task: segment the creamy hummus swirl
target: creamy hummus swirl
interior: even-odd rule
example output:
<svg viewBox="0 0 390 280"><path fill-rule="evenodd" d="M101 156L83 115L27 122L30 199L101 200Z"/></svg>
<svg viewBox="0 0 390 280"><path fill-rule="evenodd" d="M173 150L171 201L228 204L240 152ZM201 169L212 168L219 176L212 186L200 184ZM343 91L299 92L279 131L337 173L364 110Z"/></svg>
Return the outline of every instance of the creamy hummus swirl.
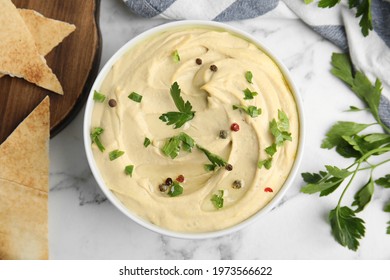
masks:
<svg viewBox="0 0 390 280"><path fill-rule="evenodd" d="M287 83L278 67L271 58L254 44L228 32L195 27L163 32L143 41L130 49L114 64L98 91L117 101L117 105L111 108L106 102L94 104L91 127L101 127L105 130L100 139L106 149L103 153L92 143L93 154L98 167L107 186L130 211L158 226L178 232L208 232L228 228L245 220L267 205L283 185L290 172L296 156L299 138L299 121L296 103ZM204 165L210 163L205 154L195 148L190 152L181 151L178 157L172 159L163 154L161 149L166 141L181 132L188 134L201 146L221 157L233 166L233 170L229 171L222 167L214 171L206 171ZM270 170L258 168L257 163L268 157L264 149L274 143L274 136L270 133L269 122L278 118L278 110L285 112L289 119L292 141L286 141L275 153ZM170 87L175 81L180 85L182 98L191 103L196 116L181 128L175 129L158 118L169 111L178 111L170 94ZM183 194L172 198L159 190L159 186L169 177L175 179L180 175L184 175ZM262 114L254 119L241 110L232 110L233 105L255 106L262 109ZM211 197L223 189L224 206L218 210L211 201ZM114 161L109 161L109 152L118 149L126 153ZM127 98L132 91L144 96L139 104ZM245 100L243 91L247 88L259 94L251 100ZM135 165L132 176L126 175L123 168L128 165ZM242 180L242 187L238 189L232 187L234 180ZM244 75L249 70L253 75L252 83L248 82ZM241 129L236 132L230 130L231 123L237 123ZM177 50L181 61L175 62L171 55ZM226 130L228 134L226 140L219 137L220 130ZM143 147L145 136L151 140L151 145ZM217 65L217 71L210 71L210 65ZM197 57L202 60L201 66L196 63Z"/></svg>

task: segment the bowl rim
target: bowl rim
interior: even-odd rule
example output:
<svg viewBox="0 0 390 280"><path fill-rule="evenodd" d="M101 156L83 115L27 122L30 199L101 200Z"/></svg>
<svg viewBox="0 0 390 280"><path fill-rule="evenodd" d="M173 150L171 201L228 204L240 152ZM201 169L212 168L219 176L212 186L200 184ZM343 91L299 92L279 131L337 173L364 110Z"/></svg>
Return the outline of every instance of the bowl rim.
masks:
<svg viewBox="0 0 390 280"><path fill-rule="evenodd" d="M305 139L305 132L303 104L297 88L286 66L259 40L250 34L237 28L224 23L202 20L180 20L159 25L143 32L131 39L115 52L109 59L101 69L92 86L87 101L84 115L83 130L84 146L88 163L94 177L100 188L112 204L130 219L143 227L156 233L171 237L183 239L202 239L219 237L236 232L253 223L253 222L276 206L291 185L295 178L303 156L303 150ZM133 213L121 203L117 197L107 187L95 161L91 147L90 126L94 104L93 99L93 94L94 90L99 88L115 63L131 48L145 39L164 31L181 27L191 27L202 27L223 30L239 36L249 41L254 44L267 54L275 63L282 73L284 78L287 82L292 93L296 104L298 114L299 126L299 139L295 159L292 167L282 187L269 203L247 219L237 224L225 229L215 231L195 233L185 232L179 232L160 227L144 219Z"/></svg>

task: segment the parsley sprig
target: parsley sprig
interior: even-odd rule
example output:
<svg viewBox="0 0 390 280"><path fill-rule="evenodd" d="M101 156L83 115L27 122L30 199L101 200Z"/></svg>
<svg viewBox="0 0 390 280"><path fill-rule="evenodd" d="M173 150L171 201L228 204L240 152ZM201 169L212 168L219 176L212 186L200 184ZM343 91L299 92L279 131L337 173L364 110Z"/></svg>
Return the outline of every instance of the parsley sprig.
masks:
<svg viewBox="0 0 390 280"><path fill-rule="evenodd" d="M215 208L219 209L223 208L224 202L224 197L223 199L224 194L224 190L218 190L218 192L217 194L213 194L210 199Z"/></svg>
<svg viewBox="0 0 390 280"><path fill-rule="evenodd" d="M227 165L227 162L219 156L209 151L203 147L195 143L195 141L192 137L182 131L181 133L168 139L165 143L162 149L163 154L172 158L172 159L176 158L179 154L181 149L188 152L192 152L192 149L196 146L197 149L204 153L211 163L209 164L205 164L205 171L214 171L218 167L223 167Z"/></svg>
<svg viewBox="0 0 390 280"><path fill-rule="evenodd" d="M284 111L278 109L278 121L274 118L269 124L269 128L271 133L274 137L274 143L264 149L268 156L266 159L258 161L258 168L262 169L263 165L266 169L270 169L272 166L273 155L277 152L277 148L283 145L285 141L292 141L291 133L289 132L290 126L288 117Z"/></svg>
<svg viewBox="0 0 390 280"><path fill-rule="evenodd" d="M355 12L356 17L361 17L359 24L361 28L361 31L364 36L368 35L370 30L373 30L372 18L371 13L371 0L348 0L348 5L350 10L351 9L356 8L356 14ZM318 7L323 8L331 8L335 6L340 3L340 0L320 0L318 3ZM307 4L308 4L314 1L312 0L305 0L303 1Z"/></svg>
<svg viewBox="0 0 390 280"><path fill-rule="evenodd" d="M247 114L253 118L257 117L262 114L262 109L255 106L249 105L251 106L238 105L234 105L232 106L233 110L239 109L243 111Z"/></svg>
<svg viewBox="0 0 390 280"><path fill-rule="evenodd" d="M172 159L176 158L179 154L181 149L185 150L183 151L191 152L193 147L195 146L195 142L194 139L187 134L183 132L178 135L172 137L167 140L164 145L162 149L162 152L167 156L171 157Z"/></svg>
<svg viewBox="0 0 390 280"><path fill-rule="evenodd" d="M209 164L205 164L205 166L204 166L206 171L213 171L218 167L223 167L227 165L227 162L219 156L215 154L200 146L201 145L196 145L197 148L204 153L211 163Z"/></svg>
<svg viewBox="0 0 390 280"><path fill-rule="evenodd" d="M322 143L321 147L327 149L335 148L336 152L344 157L356 159L351 165L343 168L326 165L324 170L317 173L301 173L306 185L302 187L301 191L308 194L319 193L320 196L327 196L346 183L336 206L329 214L329 218L333 236L343 246L355 251L359 248L359 240L365 236L365 221L355 215L364 210L371 200L375 189L375 185L390 189L390 174L375 180L374 171L377 167L390 162L390 158L382 157L381 161L374 164L372 159L379 155L390 155L390 130L381 121L378 114L379 102L381 94L381 82L377 79L373 85L366 76L361 72L353 70L353 66L348 56L344 54L332 54L332 73L346 83L358 97L364 101L376 122L367 124L339 121L331 127ZM365 183L355 192L351 206L342 206L342 201L348 190L352 185L357 173L370 170L370 175ZM382 131L371 133L362 132L373 125L382 128ZM384 211L390 212L390 201L384 206ZM390 223L389 221L386 232L390 235Z"/></svg>
<svg viewBox="0 0 390 280"><path fill-rule="evenodd" d="M159 119L163 121L163 122L167 122L167 125L172 125L173 123L175 129L180 127L184 125L188 121L193 119L195 115L195 111L192 111L192 106L189 101L184 102L183 98L181 96L181 90L177 82L174 82L171 87L170 92L172 98L179 112L168 112L160 116Z"/></svg>
<svg viewBox="0 0 390 280"><path fill-rule="evenodd" d="M104 129L100 127L97 127L93 129L90 135L91 137L92 143L95 143L101 152L104 152L105 148L101 142L100 137L100 136L104 131Z"/></svg>

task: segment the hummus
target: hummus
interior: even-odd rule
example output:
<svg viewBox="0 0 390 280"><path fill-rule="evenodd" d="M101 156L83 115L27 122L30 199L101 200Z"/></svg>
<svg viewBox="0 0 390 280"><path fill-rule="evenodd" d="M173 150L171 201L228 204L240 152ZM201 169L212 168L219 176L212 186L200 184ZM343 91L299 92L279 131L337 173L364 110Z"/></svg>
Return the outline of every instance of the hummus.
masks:
<svg viewBox="0 0 390 280"><path fill-rule="evenodd" d="M97 91L107 96L103 103L95 102L92 117L91 130L99 126L105 130L99 137L106 150L102 152L92 143L93 154L98 167L107 186L130 211L158 226L177 232L209 232L228 228L249 218L269 203L283 185L290 172L296 156L299 139L299 123L297 107L292 93L283 75L273 60L254 44L229 32L197 27L165 31L145 40L129 49L114 65ZM211 164L204 152L196 148L189 152L182 150L174 160L162 153L162 148L168 139L182 132L191 136L197 144L220 157L233 166L233 170L223 167L207 172L204 164ZM271 134L269 124L274 119L278 121L278 110L284 111L289 120L292 141L284 141L273 156L271 169L258 168L258 162L270 157L264 150L275 142L275 137ZM177 129L158 118L165 113L178 111L170 94L170 88L175 81L180 86L182 99L191 103L195 117ZM184 176L183 193L173 198L158 188L168 178L176 179L180 175ZM252 106L263 109L258 117L252 117L243 110L233 110L233 105ZM210 198L221 193L223 189L223 208L217 208ZM114 160L109 160L109 153L114 150L124 151L123 155ZM133 91L142 96L142 102L135 102L128 97ZM244 99L246 88L258 94L252 99ZM123 171L128 164L134 166L131 176ZM239 131L230 130L233 123L239 124ZM251 82L244 76L249 70L253 77ZM114 107L108 105L110 98L117 102ZM150 139L151 144L145 148L144 138ZM227 137L220 137L220 130L227 131ZM240 188L235 183L238 179L242 183Z"/></svg>

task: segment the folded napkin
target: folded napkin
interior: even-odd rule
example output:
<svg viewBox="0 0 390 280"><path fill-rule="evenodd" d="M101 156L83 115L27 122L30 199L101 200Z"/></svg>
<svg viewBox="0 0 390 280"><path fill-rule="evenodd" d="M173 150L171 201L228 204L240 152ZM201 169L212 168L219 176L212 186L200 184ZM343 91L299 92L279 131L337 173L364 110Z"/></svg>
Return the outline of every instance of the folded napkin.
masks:
<svg viewBox="0 0 390 280"><path fill-rule="evenodd" d="M175 20L184 19L196 19L220 21L231 21L255 18L269 17L280 18L299 18L307 24L316 32L339 47L345 52L349 52L351 58L355 66L369 77L373 83L377 77L382 81L383 88L379 111L382 121L390 128L390 4L390 0L371 0L371 11L374 30L366 37L363 36L354 11L348 8L348 1L344 0L338 5L330 9L317 8L317 3L305 4L303 0L220 0L216 1L204 0L123 0L134 13L149 18L162 18Z"/></svg>

